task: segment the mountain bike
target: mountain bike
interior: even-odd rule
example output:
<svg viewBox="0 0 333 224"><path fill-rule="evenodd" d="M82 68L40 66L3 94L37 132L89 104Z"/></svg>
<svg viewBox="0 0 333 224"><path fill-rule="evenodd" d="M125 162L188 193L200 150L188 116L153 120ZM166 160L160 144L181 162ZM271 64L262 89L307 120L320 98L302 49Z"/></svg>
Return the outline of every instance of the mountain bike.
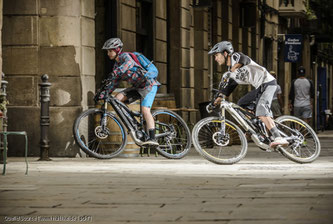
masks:
<svg viewBox="0 0 333 224"><path fill-rule="evenodd" d="M215 94L211 102L206 108L210 114L214 109L220 116L207 117L201 120L195 125L192 131L192 140L195 148L203 157L212 162L218 164L233 164L238 162L245 157L248 147L247 139L244 132L249 135L255 144L264 151L271 152L278 152L287 158L298 163L308 163L312 162L319 156L321 148L319 140L316 134L310 126L304 121L293 116L284 115L275 119L275 123L282 137L286 138L289 143L287 147L278 146L274 148L269 147L273 138L263 122L255 116L254 111L243 108L231 102L226 101L223 95L221 103L217 108L212 105L218 94ZM225 117L227 111L231 116L240 126L240 127Z"/></svg>
<svg viewBox="0 0 333 224"><path fill-rule="evenodd" d="M145 129L145 122L141 113L137 111L132 111L123 103L107 92L102 100L101 108L91 108L81 113L75 120L73 128L74 139L81 149L90 156L100 159L109 159L118 156L124 149L127 143L127 133L129 133L136 145L141 146L144 141L148 139L148 133ZM166 109L162 109L151 112L155 122L155 128L156 132L155 136L159 144L155 149L163 156L170 159L179 159L185 156L188 152L191 146L191 133L186 123L179 115L172 111ZM107 110L108 103L115 110L111 112Z"/></svg>

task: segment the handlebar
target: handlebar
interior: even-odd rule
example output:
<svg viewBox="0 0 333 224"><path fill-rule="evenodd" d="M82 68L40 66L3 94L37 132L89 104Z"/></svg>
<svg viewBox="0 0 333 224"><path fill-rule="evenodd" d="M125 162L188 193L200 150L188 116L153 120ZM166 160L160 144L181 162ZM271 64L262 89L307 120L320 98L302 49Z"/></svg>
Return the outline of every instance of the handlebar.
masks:
<svg viewBox="0 0 333 224"><path fill-rule="evenodd" d="M213 111L214 107L211 103L206 106L206 110L208 113L212 113Z"/></svg>
<svg viewBox="0 0 333 224"><path fill-rule="evenodd" d="M225 88L226 84L227 86L228 80L227 78L222 78L220 83L219 84L219 89L214 89L214 88L212 89L213 93L214 93L210 103L206 106L206 110L208 113L212 113L213 111L216 107L216 105L214 105L215 100L219 97L220 93L220 91L218 90ZM222 101L226 100L225 99L225 95L223 93L222 95Z"/></svg>
<svg viewBox="0 0 333 224"><path fill-rule="evenodd" d="M110 95L112 98L112 96L109 92L107 87L110 85L110 81L106 79L102 81L102 83L101 87L97 90L94 98L95 102L99 101L100 100L104 100L104 101L110 98ZM103 96L101 99L100 97L102 93L103 95Z"/></svg>

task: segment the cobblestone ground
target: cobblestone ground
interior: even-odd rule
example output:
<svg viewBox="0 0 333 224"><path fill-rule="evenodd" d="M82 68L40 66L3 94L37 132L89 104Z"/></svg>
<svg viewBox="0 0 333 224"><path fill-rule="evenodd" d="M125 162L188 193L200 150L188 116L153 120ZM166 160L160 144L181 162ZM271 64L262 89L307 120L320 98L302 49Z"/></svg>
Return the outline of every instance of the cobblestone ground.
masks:
<svg viewBox="0 0 333 224"><path fill-rule="evenodd" d="M118 158L110 160L54 158L52 162L38 162L36 158L30 158L29 176L24 175L24 163L22 158L10 158L7 168L7 176L0 176L0 223L189 223L217 223L236 224L240 223L259 224L333 224L333 138L321 138L322 154L313 164L296 164L275 153L266 153L255 147L250 147L247 157L237 164L224 166L213 164L203 159L194 152L189 156L181 160L168 160L161 157L148 157L128 159Z"/></svg>

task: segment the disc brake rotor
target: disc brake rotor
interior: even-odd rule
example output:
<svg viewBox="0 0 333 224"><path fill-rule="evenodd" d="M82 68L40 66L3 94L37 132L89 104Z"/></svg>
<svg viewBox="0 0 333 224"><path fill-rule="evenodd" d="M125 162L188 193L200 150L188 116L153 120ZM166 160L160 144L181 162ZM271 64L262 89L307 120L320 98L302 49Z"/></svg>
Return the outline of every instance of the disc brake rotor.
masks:
<svg viewBox="0 0 333 224"><path fill-rule="evenodd" d="M228 134L225 134L223 137L222 134L219 132L215 132L212 137L213 140L215 144L221 146L225 146L229 144L229 141L230 139Z"/></svg>
<svg viewBox="0 0 333 224"><path fill-rule="evenodd" d="M106 139L108 137L108 133L110 131L106 128L103 130L101 126L97 126L95 129L95 134L98 138L102 139Z"/></svg>

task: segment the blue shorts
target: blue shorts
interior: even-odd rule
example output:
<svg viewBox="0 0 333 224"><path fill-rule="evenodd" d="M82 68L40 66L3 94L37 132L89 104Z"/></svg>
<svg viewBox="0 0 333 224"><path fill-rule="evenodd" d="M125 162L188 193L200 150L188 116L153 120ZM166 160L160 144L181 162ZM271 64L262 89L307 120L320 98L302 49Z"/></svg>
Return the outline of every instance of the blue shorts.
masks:
<svg viewBox="0 0 333 224"><path fill-rule="evenodd" d="M147 89L141 89L133 87L128 88L121 92L123 94L127 97L127 102L125 103L131 103L139 99L142 99L141 106L143 106L151 108L153 103L159 86L156 85L155 87L154 85L148 93Z"/></svg>
<svg viewBox="0 0 333 224"><path fill-rule="evenodd" d="M150 92L148 92L148 93L144 98L141 103L141 106L143 106L151 108L155 98L158 88L158 86L153 86Z"/></svg>

